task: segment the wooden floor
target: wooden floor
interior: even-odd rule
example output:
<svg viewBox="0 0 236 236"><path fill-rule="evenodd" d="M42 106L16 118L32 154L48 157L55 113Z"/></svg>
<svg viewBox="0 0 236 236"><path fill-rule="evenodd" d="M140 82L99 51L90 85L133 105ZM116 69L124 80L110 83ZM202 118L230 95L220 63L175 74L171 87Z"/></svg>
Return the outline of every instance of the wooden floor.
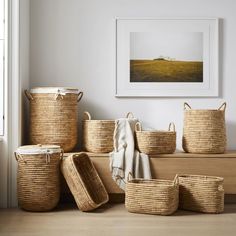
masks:
<svg viewBox="0 0 236 236"><path fill-rule="evenodd" d="M236 204L227 204L225 207L225 213L217 215L204 214L182 211L178 211L174 216L154 216L128 213L123 204L117 204L113 205L107 205L100 209L92 213L83 213L77 210L75 206L65 206L60 208L55 211L46 213L32 213L23 211L19 209L4 209L0 210L0 236L40 236L38 235L49 236L53 235L60 236L68 236L72 235L81 236L114 236L140 236L159 236L186 236L230 236L236 235Z"/></svg>

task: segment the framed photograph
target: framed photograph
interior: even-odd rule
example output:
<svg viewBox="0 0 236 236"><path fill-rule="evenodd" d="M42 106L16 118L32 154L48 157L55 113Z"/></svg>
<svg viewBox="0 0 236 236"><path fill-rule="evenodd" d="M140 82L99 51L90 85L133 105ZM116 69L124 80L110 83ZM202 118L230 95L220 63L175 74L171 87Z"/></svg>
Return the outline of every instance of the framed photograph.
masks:
<svg viewBox="0 0 236 236"><path fill-rule="evenodd" d="M116 75L115 92L117 97L214 97L218 96L218 82L219 78L218 67L218 19L154 19L144 18L140 19L126 18L116 18Z"/></svg>

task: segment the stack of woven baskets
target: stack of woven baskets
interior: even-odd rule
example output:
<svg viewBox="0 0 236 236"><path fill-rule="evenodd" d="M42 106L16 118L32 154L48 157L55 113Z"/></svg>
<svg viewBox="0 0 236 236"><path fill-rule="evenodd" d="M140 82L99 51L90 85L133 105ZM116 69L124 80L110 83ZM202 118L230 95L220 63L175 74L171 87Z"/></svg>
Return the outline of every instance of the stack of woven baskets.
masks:
<svg viewBox="0 0 236 236"><path fill-rule="evenodd" d="M19 205L24 209L32 211L47 211L53 209L58 204L60 193L60 167L79 208L83 211L90 211L107 202L109 198L106 190L91 161L86 153L74 154L62 159L63 151L70 152L76 147L78 140L78 131L77 127L78 119L78 109L77 104L83 96L82 92L72 88L35 88L25 93L30 102L30 142L34 146L23 146L16 151L16 158L18 162L18 193ZM126 187L126 206L129 212L168 215L172 214L179 208L210 213L221 213L224 208L224 201L223 178L217 177L185 175L176 175L175 180L156 180L128 179ZM225 113L226 104L225 103L217 110L194 110L185 102L184 121L183 148L186 152L199 153L223 153L226 148ZM92 120L89 113L85 111L83 123L83 147L85 151L96 153L110 153L113 149L113 137L115 126L115 120ZM170 123L167 131L143 130L140 121L135 125L135 134L136 148L141 152L151 155L174 153L176 148L176 133L174 123ZM126 117L132 117L132 113L128 113Z"/></svg>

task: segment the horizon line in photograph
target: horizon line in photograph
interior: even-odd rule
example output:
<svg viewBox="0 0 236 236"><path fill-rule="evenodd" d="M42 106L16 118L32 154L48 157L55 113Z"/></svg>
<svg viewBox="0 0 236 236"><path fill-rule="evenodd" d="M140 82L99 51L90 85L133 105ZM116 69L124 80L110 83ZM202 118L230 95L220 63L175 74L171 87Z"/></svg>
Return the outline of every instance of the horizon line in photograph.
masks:
<svg viewBox="0 0 236 236"><path fill-rule="evenodd" d="M203 82L203 32L160 32L130 32L130 82Z"/></svg>

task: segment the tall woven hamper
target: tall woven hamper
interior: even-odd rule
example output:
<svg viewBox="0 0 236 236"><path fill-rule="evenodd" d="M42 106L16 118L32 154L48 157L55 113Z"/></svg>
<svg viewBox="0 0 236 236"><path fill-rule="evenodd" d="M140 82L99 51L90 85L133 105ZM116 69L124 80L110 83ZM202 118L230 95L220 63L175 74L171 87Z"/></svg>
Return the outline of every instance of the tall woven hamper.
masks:
<svg viewBox="0 0 236 236"><path fill-rule="evenodd" d="M78 115L78 108L77 104L82 99L83 93L78 91L78 89L70 88L42 87L44 88L34 88L29 91L31 92L25 91L25 93L30 102L30 144L42 144L59 145L66 153L74 149L77 143L78 133L77 119Z"/></svg>
<svg viewBox="0 0 236 236"><path fill-rule="evenodd" d="M60 161L62 154L62 150L59 146L51 145L50 146L44 145L30 145L28 146L23 146L18 148L15 153L15 156L18 163L17 180L17 184L18 202L20 207L26 210L31 211L47 211L51 210L56 207L59 201L60 195L60 179L59 175L60 169Z"/></svg>
<svg viewBox="0 0 236 236"><path fill-rule="evenodd" d="M90 159L86 153L80 153L78 154L73 154L68 157L64 158L61 164L61 170L72 193L79 209L82 211L89 211L93 210L106 203L109 199L108 194L97 172Z"/></svg>
<svg viewBox="0 0 236 236"><path fill-rule="evenodd" d="M184 103L184 124L182 144L183 148L185 152L194 153L224 153L226 149L227 140L226 139L225 115L226 103L224 103L216 110L195 110L190 107L187 103Z"/></svg>
<svg viewBox="0 0 236 236"><path fill-rule="evenodd" d="M151 179L152 180L138 179L129 179L126 185L125 201L125 205L128 211L134 213L150 214L163 215L170 215L174 213L178 209L179 197L179 187L177 175L173 181L169 180Z"/></svg>
<svg viewBox="0 0 236 236"><path fill-rule="evenodd" d="M208 176L196 175L179 175L179 192L180 196L179 201L179 206L181 209L201 212L208 213L220 213L224 211L224 192L223 183L224 179L221 177Z"/></svg>
<svg viewBox="0 0 236 236"><path fill-rule="evenodd" d="M170 154L175 152L176 146L176 136L175 127L174 123L170 123L169 126L168 131L164 131L152 130L151 131L147 130L142 130L141 122L137 122L135 126L135 133L136 145L138 150L143 153L155 155L156 154Z"/></svg>

